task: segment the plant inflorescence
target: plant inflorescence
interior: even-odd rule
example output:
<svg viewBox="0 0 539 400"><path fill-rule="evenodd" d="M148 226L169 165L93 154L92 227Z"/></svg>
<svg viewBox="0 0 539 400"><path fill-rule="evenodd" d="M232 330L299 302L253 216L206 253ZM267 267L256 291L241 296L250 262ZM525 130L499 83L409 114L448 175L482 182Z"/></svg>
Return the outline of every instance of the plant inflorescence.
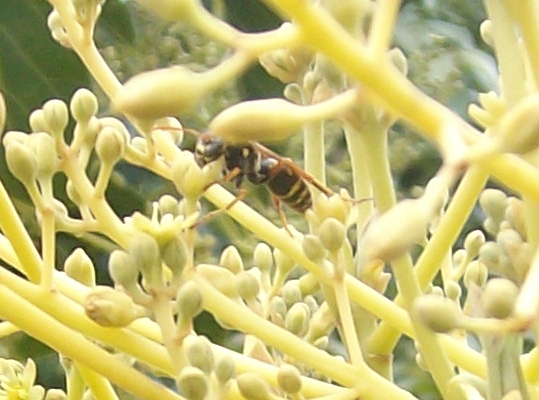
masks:
<svg viewBox="0 0 539 400"><path fill-rule="evenodd" d="M48 0L53 8L47 20L53 39L78 55L118 117L101 116L98 97L85 87L75 91L68 104L53 98L29 115L30 132L8 131L1 136L8 170L23 185L35 209L40 232L39 247L32 240L4 187L0 184L0 257L8 268L0 268L0 336L22 331L58 352L66 378L66 390L45 389L35 383L36 363L0 359L0 399L117 399L119 388L141 399L343 399L413 399L418 397L395 382L393 367L399 360L395 349L402 336L413 340L416 364L430 375L442 399L539 399L539 360L536 337L539 302L539 176L537 159L539 100L539 10L534 0L508 1L484 0L488 18L480 25L481 38L496 53L500 90L480 94L478 104L469 104L470 123L418 89L407 78L408 62L402 50L390 47L401 4L396 0L352 0L334 1L264 0L265 4L285 21L276 29L255 33L241 33L195 0L139 0L141 7L168 21L181 21L196 33L193 48L205 38L204 67L170 66L141 73L121 83L96 46L93 35L102 7L102 0ZM304 174L296 167L286 171L310 186L313 204L301 217L303 225L275 223L222 187L223 157L201 164L184 144L186 130L180 121L257 63L285 85L284 97L238 102L211 116L207 131L231 147L258 141L282 141L302 132ZM417 197L397 200L388 153L388 134L397 121L411 127L437 146L443 162ZM151 211L120 216L109 201L107 192L119 164L131 164L169 181L176 191L151 200ZM340 191L317 190L327 183L327 120L343 131L352 182ZM250 249L232 241L217 257L202 260L198 253L212 218L231 218L243 227ZM97 238L108 245L106 266L113 286L97 284L96 267L82 245L87 237ZM240 341L234 349L200 334L195 321L202 312L212 315L217 324ZM56 269L59 232L81 238L81 245L69 254L61 270ZM248 170L229 170L229 181L262 167L254 149ZM468 232L465 225L475 207L483 214L482 226ZM209 218L200 204L203 197L224 214ZM512 194L486 186L490 178L508 187ZM64 177L65 198L57 194L57 176ZM220 247L227 237L219 237L210 243ZM0 127L7 111L0 103ZM278 165L291 166L284 157Z"/></svg>

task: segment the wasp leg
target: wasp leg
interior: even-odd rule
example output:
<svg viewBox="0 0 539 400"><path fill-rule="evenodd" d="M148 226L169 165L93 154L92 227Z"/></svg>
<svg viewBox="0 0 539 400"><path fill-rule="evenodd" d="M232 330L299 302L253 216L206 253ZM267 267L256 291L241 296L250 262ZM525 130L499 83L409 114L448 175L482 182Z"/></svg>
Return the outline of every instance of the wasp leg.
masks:
<svg viewBox="0 0 539 400"><path fill-rule="evenodd" d="M272 193L272 199L275 207L277 208L280 220L281 220L282 226L284 228L291 238L295 238L294 237L292 233L288 228L288 223L287 218L282 206L282 202L280 198Z"/></svg>

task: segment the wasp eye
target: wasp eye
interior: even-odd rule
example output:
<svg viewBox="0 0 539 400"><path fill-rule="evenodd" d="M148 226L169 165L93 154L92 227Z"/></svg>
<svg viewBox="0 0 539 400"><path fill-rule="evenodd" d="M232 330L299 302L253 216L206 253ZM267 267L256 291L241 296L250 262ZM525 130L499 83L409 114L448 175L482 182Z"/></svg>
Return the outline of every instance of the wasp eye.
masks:
<svg viewBox="0 0 539 400"><path fill-rule="evenodd" d="M226 146L223 141L219 139L206 134L199 136L199 137L196 143L195 150L195 160L197 164L202 167L207 164L216 160L224 154L226 149Z"/></svg>

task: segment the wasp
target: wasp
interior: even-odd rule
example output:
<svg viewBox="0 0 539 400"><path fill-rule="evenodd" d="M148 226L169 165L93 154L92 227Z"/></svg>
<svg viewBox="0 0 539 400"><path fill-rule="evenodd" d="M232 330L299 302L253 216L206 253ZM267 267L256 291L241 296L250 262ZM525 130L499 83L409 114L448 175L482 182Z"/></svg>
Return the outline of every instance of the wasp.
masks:
<svg viewBox="0 0 539 400"><path fill-rule="evenodd" d="M289 159L280 156L264 146L257 142L250 142L240 145L227 145L223 140L205 132L199 136L196 142L194 153L197 164L202 167L223 157L225 165L223 181L229 181L234 182L236 187L240 188L245 179L255 185L265 184L271 193L278 206L281 201L297 212L303 213L312 207L312 196L307 184L312 185L328 196L334 195L333 191L323 185Z"/></svg>

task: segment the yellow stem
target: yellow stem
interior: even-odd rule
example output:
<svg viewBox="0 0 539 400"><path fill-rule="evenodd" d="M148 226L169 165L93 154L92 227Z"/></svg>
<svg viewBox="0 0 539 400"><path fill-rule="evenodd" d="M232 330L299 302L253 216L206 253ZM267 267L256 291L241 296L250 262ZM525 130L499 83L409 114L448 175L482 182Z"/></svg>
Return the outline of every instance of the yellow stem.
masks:
<svg viewBox="0 0 539 400"><path fill-rule="evenodd" d="M402 0L382 0L377 3L376 8L368 37L368 43L369 49L372 53L373 57L380 58L384 57L385 52L388 50L391 43L392 37L400 6Z"/></svg>
<svg viewBox="0 0 539 400"><path fill-rule="evenodd" d="M104 400L118 400L118 397L109 381L105 378L79 362L75 362L76 368L79 372L84 381L90 389L95 399Z"/></svg>

